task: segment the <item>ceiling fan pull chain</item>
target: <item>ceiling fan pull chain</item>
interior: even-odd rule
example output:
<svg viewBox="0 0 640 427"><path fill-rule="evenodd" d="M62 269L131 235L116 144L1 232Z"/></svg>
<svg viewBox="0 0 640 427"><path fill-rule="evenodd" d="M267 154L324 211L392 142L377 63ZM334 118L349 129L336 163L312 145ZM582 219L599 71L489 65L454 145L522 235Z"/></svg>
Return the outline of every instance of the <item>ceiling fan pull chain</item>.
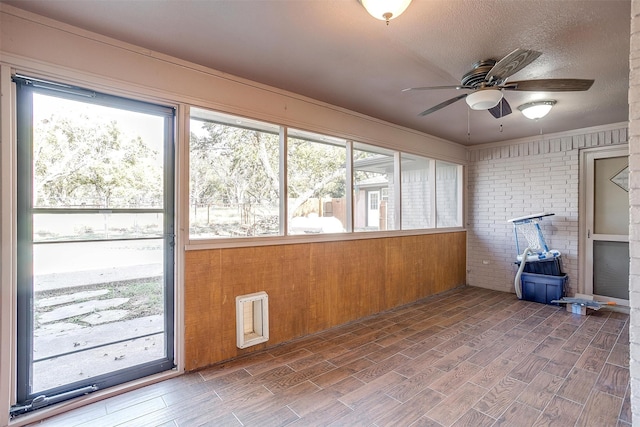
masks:
<svg viewBox="0 0 640 427"><path fill-rule="evenodd" d="M502 98L499 103L500 105L500 118L502 121L503 115L503 105ZM503 131L503 125L501 121L499 128L499 132L502 133Z"/></svg>
<svg viewBox="0 0 640 427"><path fill-rule="evenodd" d="M503 131L503 126L502 122L499 126L499 132L502 133Z"/></svg>
<svg viewBox="0 0 640 427"><path fill-rule="evenodd" d="M470 141L470 108L467 108L468 118L468 122L467 137L469 143Z"/></svg>

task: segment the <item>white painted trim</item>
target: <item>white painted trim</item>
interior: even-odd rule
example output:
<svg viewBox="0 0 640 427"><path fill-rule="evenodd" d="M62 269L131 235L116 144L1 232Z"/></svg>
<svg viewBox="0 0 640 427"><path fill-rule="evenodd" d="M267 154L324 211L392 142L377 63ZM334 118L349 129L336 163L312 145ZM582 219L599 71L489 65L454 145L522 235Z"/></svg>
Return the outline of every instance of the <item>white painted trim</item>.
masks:
<svg viewBox="0 0 640 427"><path fill-rule="evenodd" d="M353 141L349 140L346 143L346 168L345 197L346 201L345 205L346 211L346 221L345 228L348 233L352 233L354 230L354 205L353 164Z"/></svg>
<svg viewBox="0 0 640 427"><path fill-rule="evenodd" d="M322 234L309 236L305 235L300 235L271 237L251 238L221 239L217 241L208 240L201 243L194 244L194 240L189 244L185 246L185 251L233 248L282 245L291 244L321 243L328 242L361 240L381 238L402 237L410 236L459 232L468 231L464 228L452 227L454 228L446 228L415 230L406 230L359 232L348 233Z"/></svg>
<svg viewBox="0 0 640 427"><path fill-rule="evenodd" d="M593 272L591 268L593 255L593 246L589 242L593 242L593 238L596 237L591 229L593 222L593 199L592 195L594 190L592 181L588 178L593 175L593 160L601 158L615 157L629 155L629 144L621 144L619 145L592 148L582 150L580 154L579 197L579 201L580 211L578 216L579 220L578 251L579 255L578 264L579 279L578 284L578 290L587 295L593 295ZM590 232L590 238L586 237ZM619 236L615 236L617 241Z"/></svg>
<svg viewBox="0 0 640 427"><path fill-rule="evenodd" d="M176 232L174 253L175 259L174 292L174 359L178 372L184 372L185 362L185 339L184 335L185 325L184 298L185 256L184 246L188 238L189 218L189 150L188 142L190 138L190 130L189 126L190 118L189 105L179 105L176 112L175 153L175 234Z"/></svg>
<svg viewBox="0 0 640 427"><path fill-rule="evenodd" d="M464 222L464 215L463 208L466 195L464 189L466 188L465 181L464 166L460 165L458 167L458 186L457 190L458 196L457 217L457 221L458 225L463 226Z"/></svg>
<svg viewBox="0 0 640 427"><path fill-rule="evenodd" d="M9 409L15 398L15 369L14 365L15 351L15 307L16 293L15 282L16 226L14 213L16 200L15 181L16 168L15 159L15 111L13 107L15 103L15 92L11 78L11 67L0 65L0 111L2 115L0 119L0 170L1 176L0 185L0 213L1 217L0 234L2 241L0 249L0 369L2 380L0 384L0 425L7 425L9 421Z"/></svg>
<svg viewBox="0 0 640 427"><path fill-rule="evenodd" d="M394 152L394 191L393 195L394 199L394 229L393 233L401 231L402 217L402 208L401 203L402 199L401 195L402 191L402 160L400 152Z"/></svg>
<svg viewBox="0 0 640 427"><path fill-rule="evenodd" d="M592 238L602 240L614 242L629 242L629 240L628 236L619 235L605 234L594 234L596 233L592 234Z"/></svg>

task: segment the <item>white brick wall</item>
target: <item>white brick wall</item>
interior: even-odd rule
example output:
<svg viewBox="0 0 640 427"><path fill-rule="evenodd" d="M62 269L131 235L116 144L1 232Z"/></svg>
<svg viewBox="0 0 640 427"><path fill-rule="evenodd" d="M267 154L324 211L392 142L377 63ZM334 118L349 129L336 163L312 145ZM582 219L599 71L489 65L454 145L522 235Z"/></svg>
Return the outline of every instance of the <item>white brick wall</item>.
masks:
<svg viewBox="0 0 640 427"><path fill-rule="evenodd" d="M629 99L630 109L629 113L630 157L629 163L630 169L630 256L631 260L630 271L630 305L631 309L630 326L630 364L632 417L635 425L640 424L640 73L640 1L633 0L631 14L630 73L630 82Z"/></svg>
<svg viewBox="0 0 640 427"><path fill-rule="evenodd" d="M627 129L624 127L589 133L515 143L472 149L469 156L467 217L468 239L468 281L470 285L515 293L513 283L517 267L514 263L516 256L516 247L512 224L506 223L508 219L540 212L551 212L556 215L542 220L541 226L549 248L561 251L564 271L569 275L568 293L577 292L578 276L578 208L579 178L579 149L584 148L610 145L627 142Z"/></svg>

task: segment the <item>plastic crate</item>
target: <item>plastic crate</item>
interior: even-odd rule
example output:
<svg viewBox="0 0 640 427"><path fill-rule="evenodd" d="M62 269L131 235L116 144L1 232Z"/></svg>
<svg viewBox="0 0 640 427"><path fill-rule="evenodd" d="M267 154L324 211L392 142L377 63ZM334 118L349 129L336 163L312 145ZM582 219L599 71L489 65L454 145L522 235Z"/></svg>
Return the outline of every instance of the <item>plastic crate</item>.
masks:
<svg viewBox="0 0 640 427"><path fill-rule="evenodd" d="M568 277L566 274L559 276L528 273L521 273L522 299L550 305L552 300L561 299L564 295L564 290ZM560 305L556 303L552 305Z"/></svg>
<svg viewBox="0 0 640 427"><path fill-rule="evenodd" d="M523 272L525 273L542 274L546 275L561 276L565 274L562 271L561 257L556 257L558 258L554 258L543 260L526 262L524 268ZM520 266L520 262L516 260L515 264Z"/></svg>

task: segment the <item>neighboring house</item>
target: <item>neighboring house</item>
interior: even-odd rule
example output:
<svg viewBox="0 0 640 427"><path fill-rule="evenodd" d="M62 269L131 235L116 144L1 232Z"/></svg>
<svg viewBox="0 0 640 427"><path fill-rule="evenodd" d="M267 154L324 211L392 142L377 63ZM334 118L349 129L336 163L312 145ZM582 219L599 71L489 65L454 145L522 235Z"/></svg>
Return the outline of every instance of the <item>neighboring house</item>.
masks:
<svg viewBox="0 0 640 427"><path fill-rule="evenodd" d="M355 186L355 193L354 202L356 206L355 212L354 225L354 230L387 230L388 216L393 216L393 210L389 210L389 182L387 178L383 176L379 176L359 181Z"/></svg>

